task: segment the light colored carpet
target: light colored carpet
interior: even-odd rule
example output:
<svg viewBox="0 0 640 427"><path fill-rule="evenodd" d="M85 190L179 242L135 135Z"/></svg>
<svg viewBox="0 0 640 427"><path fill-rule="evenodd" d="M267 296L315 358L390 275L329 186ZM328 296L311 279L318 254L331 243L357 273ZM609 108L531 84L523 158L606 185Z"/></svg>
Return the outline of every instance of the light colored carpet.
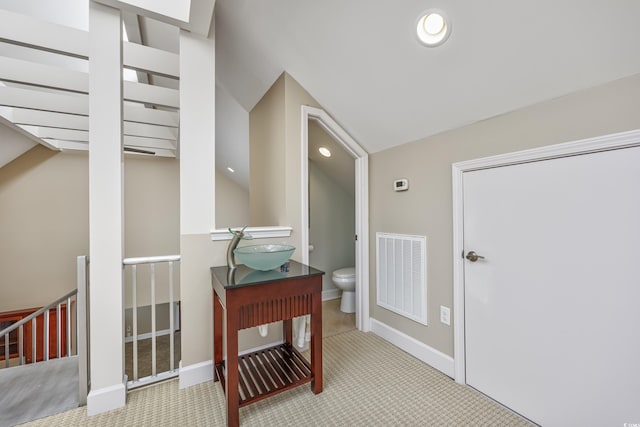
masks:
<svg viewBox="0 0 640 427"><path fill-rule="evenodd" d="M152 375L152 365L151 350L152 346L151 339L138 340L138 379ZM158 373L166 372L170 370L170 339L169 335L157 337L156 345L157 349L156 355L157 363L156 368ZM133 380L133 343L125 343L125 372L130 380ZM178 368L181 354L181 336L180 332L176 332L174 340L174 369Z"/></svg>
<svg viewBox="0 0 640 427"><path fill-rule="evenodd" d="M325 338L323 342L324 366L324 392L315 396L308 384L240 409L240 421L243 426L484 426L531 426L529 422L470 388L457 384L451 379L373 334L355 330ZM220 384L211 382L180 390L176 379L128 393L127 407L87 418L86 406L24 425L32 426L225 426L225 400Z"/></svg>

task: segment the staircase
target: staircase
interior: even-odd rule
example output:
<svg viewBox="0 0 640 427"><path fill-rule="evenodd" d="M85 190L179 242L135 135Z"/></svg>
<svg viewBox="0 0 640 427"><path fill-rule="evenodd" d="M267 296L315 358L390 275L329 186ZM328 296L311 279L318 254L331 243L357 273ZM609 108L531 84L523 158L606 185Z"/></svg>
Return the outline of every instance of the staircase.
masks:
<svg viewBox="0 0 640 427"><path fill-rule="evenodd" d="M0 331L0 357L4 362L0 374L0 427L12 426L72 409L85 404L88 389L86 316L87 268L87 257L82 256L77 259L78 283L77 289L21 319ZM13 343L13 352L10 343L10 335L19 337Z"/></svg>
<svg viewBox="0 0 640 427"><path fill-rule="evenodd" d="M12 426L76 408L80 405L79 399L78 356L72 356L32 364L0 369L0 426Z"/></svg>

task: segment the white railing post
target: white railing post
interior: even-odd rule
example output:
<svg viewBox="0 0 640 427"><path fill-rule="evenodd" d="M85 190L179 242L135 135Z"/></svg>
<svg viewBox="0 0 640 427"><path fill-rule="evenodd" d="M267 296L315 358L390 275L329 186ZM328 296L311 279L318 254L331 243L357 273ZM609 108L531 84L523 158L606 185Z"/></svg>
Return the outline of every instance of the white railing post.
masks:
<svg viewBox="0 0 640 427"><path fill-rule="evenodd" d="M37 332L37 324L35 316L32 320L32 363L36 363L37 361L37 338L36 340Z"/></svg>
<svg viewBox="0 0 640 427"><path fill-rule="evenodd" d="M43 350L44 360L47 361L49 360L49 344L50 346L49 339L49 310L44 311L43 332L43 338L44 344Z"/></svg>
<svg viewBox="0 0 640 427"><path fill-rule="evenodd" d="M62 348L61 349L62 344L61 339L62 328L61 321L61 303L59 303L56 308L56 320L57 324L56 327L57 337L56 342L57 358L61 358L62 356L61 352Z"/></svg>
<svg viewBox="0 0 640 427"><path fill-rule="evenodd" d="M151 262L150 266L151 276L151 326L152 352L152 376L157 376L156 357L156 298L155 293L156 289L155 282L155 264Z"/></svg>
<svg viewBox="0 0 640 427"><path fill-rule="evenodd" d="M19 361L19 365L21 365L25 363L24 358L24 346L23 342L24 338L24 333L23 326L22 324L19 328L18 347Z"/></svg>
<svg viewBox="0 0 640 427"><path fill-rule="evenodd" d="M67 298L66 321L66 338L67 336L66 342L67 346L66 353L67 357L71 356L71 341L72 343L71 334L71 297ZM77 293L76 295L76 302L77 300ZM77 308L77 301L76 303L76 310Z"/></svg>
<svg viewBox="0 0 640 427"><path fill-rule="evenodd" d="M5 363L5 367L8 368L9 366L10 355L9 340L9 334L6 334L5 337L4 351Z"/></svg>
<svg viewBox="0 0 640 427"><path fill-rule="evenodd" d="M89 381L88 366L88 340L87 331L88 327L87 323L89 318L87 315L88 287L88 276L87 271L88 261L88 257L84 256L77 256L77 287L76 304L77 308L76 319L77 348L78 360L79 386L79 404L83 406L86 405L87 399Z"/></svg>
<svg viewBox="0 0 640 427"><path fill-rule="evenodd" d="M133 264L132 269L132 307L133 329L133 356L132 354L133 362L133 380L136 381L138 380L138 329L137 322L138 318L137 301L137 266Z"/></svg>
<svg viewBox="0 0 640 427"><path fill-rule="evenodd" d="M169 371L174 372L174 336L175 332L174 321L174 312L173 289L173 262L169 261L169 311L170 345L170 362Z"/></svg>

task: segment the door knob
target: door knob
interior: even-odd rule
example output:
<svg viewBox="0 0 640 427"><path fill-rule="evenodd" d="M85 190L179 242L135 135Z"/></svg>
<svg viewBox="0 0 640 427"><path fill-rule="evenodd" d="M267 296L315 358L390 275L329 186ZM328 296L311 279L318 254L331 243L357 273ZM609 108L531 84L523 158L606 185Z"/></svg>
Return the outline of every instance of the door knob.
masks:
<svg viewBox="0 0 640 427"><path fill-rule="evenodd" d="M479 255L473 251L471 251L467 253L466 258L467 259L472 262L476 262L479 259L483 259L486 257Z"/></svg>

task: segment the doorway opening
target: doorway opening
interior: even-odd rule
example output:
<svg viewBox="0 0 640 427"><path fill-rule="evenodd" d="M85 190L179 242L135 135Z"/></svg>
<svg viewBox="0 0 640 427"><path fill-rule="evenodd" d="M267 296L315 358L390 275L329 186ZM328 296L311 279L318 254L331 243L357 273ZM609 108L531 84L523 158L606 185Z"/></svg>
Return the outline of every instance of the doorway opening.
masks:
<svg viewBox="0 0 640 427"><path fill-rule="evenodd" d="M355 242L355 261L356 289L355 294L356 328L366 332L370 330L369 319L369 253L368 230L368 154L345 130L322 109L302 105L301 130L301 160L302 170L301 195L301 244L302 262L306 264L310 263L309 202L309 136L310 122L317 125L353 159L354 165L355 234L353 238ZM329 270L325 274L332 274Z"/></svg>

